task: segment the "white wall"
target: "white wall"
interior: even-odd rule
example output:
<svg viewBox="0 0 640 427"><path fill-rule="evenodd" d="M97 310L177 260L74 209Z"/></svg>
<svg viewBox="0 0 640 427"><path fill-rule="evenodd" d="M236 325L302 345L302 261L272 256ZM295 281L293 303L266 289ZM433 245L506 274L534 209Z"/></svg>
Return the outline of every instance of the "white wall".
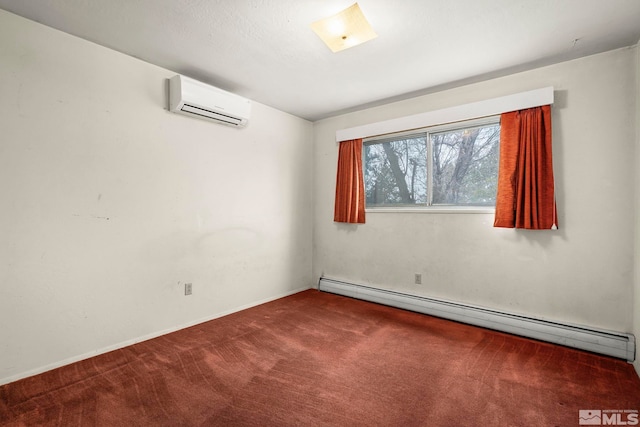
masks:
<svg viewBox="0 0 640 427"><path fill-rule="evenodd" d="M241 131L167 112L166 80L175 73L0 11L0 326L0 384L83 357L312 286L312 123L254 102L250 125ZM193 296L184 296L184 282L193 282Z"/></svg>
<svg viewBox="0 0 640 427"><path fill-rule="evenodd" d="M631 89L635 85L636 48L627 48L581 59L327 119L315 124L315 175L314 280L324 276L400 291L440 298L544 318L627 332L632 330L634 187L635 92ZM367 224L357 226L332 223L337 153L335 130L554 85L556 98L553 108L554 157L560 227L558 231L520 231L493 228L493 214L367 213ZM413 285L414 273L421 273L423 285Z"/></svg>
<svg viewBox="0 0 640 427"><path fill-rule="evenodd" d="M634 263L634 282L633 315L633 332L637 341L637 349L640 344L640 54L636 47L636 66L635 71L636 103L635 107L636 115L636 127L635 164L635 204ZM636 349L636 359L634 364L636 371L640 376L640 352Z"/></svg>

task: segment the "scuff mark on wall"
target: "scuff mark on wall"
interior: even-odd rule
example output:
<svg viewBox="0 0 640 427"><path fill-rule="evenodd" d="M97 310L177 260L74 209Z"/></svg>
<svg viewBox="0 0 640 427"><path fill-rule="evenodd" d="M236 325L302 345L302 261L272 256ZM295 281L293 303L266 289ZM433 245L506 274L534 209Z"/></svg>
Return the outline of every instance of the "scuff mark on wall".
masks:
<svg viewBox="0 0 640 427"><path fill-rule="evenodd" d="M110 220L110 217L101 216L89 214L89 215L72 214L72 216L80 218L89 218L106 220Z"/></svg>

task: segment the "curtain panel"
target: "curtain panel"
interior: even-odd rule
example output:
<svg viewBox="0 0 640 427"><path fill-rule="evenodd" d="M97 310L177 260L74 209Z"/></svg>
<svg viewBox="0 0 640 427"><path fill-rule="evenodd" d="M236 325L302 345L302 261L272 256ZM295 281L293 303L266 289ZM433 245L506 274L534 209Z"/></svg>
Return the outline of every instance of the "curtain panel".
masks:
<svg viewBox="0 0 640 427"><path fill-rule="evenodd" d="M500 158L499 162L498 183L494 227L533 229L557 229L557 214L552 157L552 134L550 105L501 114Z"/></svg>
<svg viewBox="0 0 640 427"><path fill-rule="evenodd" d="M365 223L365 192L362 161L362 139L356 139L339 142L339 150L337 171L334 222L355 223Z"/></svg>

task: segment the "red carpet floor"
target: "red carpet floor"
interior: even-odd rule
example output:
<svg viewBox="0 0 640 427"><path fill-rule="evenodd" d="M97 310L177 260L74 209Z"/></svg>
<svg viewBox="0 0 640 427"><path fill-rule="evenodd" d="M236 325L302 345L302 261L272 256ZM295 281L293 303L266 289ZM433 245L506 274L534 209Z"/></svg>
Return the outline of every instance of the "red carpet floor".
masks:
<svg viewBox="0 0 640 427"><path fill-rule="evenodd" d="M311 290L0 387L0 426L463 426L579 426L579 410L640 410L640 380L630 364L623 361L330 294Z"/></svg>

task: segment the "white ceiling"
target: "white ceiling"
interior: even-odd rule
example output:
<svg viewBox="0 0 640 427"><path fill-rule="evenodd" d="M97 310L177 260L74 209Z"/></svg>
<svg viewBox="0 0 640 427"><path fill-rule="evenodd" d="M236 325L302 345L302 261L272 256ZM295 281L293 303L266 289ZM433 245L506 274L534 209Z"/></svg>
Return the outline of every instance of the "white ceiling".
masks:
<svg viewBox="0 0 640 427"><path fill-rule="evenodd" d="M360 46L333 54L308 27L314 21L332 15L353 4L354 0L0 0L0 8L146 61L310 120L316 120L340 113L518 71L529 69L621 47L635 45L640 38L640 0L358 0L359 4L379 37Z"/></svg>

